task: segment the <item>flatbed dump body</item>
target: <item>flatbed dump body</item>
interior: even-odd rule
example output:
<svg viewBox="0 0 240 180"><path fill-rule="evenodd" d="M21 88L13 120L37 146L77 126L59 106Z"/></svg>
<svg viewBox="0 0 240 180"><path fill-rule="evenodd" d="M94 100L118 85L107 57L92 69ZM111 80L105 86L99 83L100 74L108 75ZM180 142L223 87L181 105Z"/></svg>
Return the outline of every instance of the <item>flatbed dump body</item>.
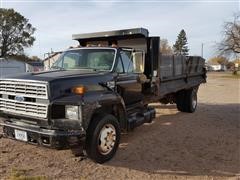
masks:
<svg viewBox="0 0 240 180"><path fill-rule="evenodd" d="M159 64L159 68L158 72L159 76L159 87L158 94L160 98L161 98L168 94L174 93L180 90L187 89L197 86L202 83L205 83L206 81L205 61L203 58L196 56L187 56L189 57L184 56L166 55L161 55L160 53Z"/></svg>

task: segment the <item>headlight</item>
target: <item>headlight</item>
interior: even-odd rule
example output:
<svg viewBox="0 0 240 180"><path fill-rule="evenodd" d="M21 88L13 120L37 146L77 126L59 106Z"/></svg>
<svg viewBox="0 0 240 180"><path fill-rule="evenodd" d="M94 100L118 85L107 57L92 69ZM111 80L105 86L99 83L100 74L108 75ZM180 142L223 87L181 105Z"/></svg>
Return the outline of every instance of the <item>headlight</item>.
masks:
<svg viewBox="0 0 240 180"><path fill-rule="evenodd" d="M77 106L67 105L65 107L65 117L68 119L77 120L81 120L81 107Z"/></svg>

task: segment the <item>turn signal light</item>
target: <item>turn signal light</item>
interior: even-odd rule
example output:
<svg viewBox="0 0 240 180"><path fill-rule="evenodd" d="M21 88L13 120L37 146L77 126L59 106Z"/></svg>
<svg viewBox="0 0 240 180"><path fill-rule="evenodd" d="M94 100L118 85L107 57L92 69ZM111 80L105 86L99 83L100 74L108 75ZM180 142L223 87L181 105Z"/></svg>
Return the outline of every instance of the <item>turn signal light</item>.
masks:
<svg viewBox="0 0 240 180"><path fill-rule="evenodd" d="M76 94L83 95L86 91L85 87L83 86L77 86L79 87L74 87L72 90L72 92Z"/></svg>

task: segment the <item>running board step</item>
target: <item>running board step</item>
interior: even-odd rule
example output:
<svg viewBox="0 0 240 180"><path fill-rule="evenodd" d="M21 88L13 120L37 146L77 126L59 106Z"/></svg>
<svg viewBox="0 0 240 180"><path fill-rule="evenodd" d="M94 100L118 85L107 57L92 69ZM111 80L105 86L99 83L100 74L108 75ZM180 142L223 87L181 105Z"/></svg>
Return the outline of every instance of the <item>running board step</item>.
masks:
<svg viewBox="0 0 240 180"><path fill-rule="evenodd" d="M144 112L137 112L129 115L128 120L128 126L129 128L127 129L133 129L145 123L151 123L154 118L156 113L154 108L149 108L148 106L148 109Z"/></svg>

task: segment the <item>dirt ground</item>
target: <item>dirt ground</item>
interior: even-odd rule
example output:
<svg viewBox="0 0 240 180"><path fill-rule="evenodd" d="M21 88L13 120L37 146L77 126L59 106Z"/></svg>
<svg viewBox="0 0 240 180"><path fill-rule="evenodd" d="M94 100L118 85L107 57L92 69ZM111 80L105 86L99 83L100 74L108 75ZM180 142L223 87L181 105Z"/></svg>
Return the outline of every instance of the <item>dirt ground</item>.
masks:
<svg viewBox="0 0 240 180"><path fill-rule="evenodd" d="M157 117L153 123L144 125L127 134L122 136L120 147L115 157L109 162L102 165L94 163L88 159L82 160L73 156L70 150L64 150L60 151L42 148L3 138L0 139L0 179L9 179L12 175L12 173L17 171L22 172L26 176L41 176L47 179L153 179L240 179L240 79L225 78L223 73L212 73L208 75L208 83L200 86L199 93L199 102L197 111L192 114L178 112L175 105L168 105L154 104L157 111Z"/></svg>

